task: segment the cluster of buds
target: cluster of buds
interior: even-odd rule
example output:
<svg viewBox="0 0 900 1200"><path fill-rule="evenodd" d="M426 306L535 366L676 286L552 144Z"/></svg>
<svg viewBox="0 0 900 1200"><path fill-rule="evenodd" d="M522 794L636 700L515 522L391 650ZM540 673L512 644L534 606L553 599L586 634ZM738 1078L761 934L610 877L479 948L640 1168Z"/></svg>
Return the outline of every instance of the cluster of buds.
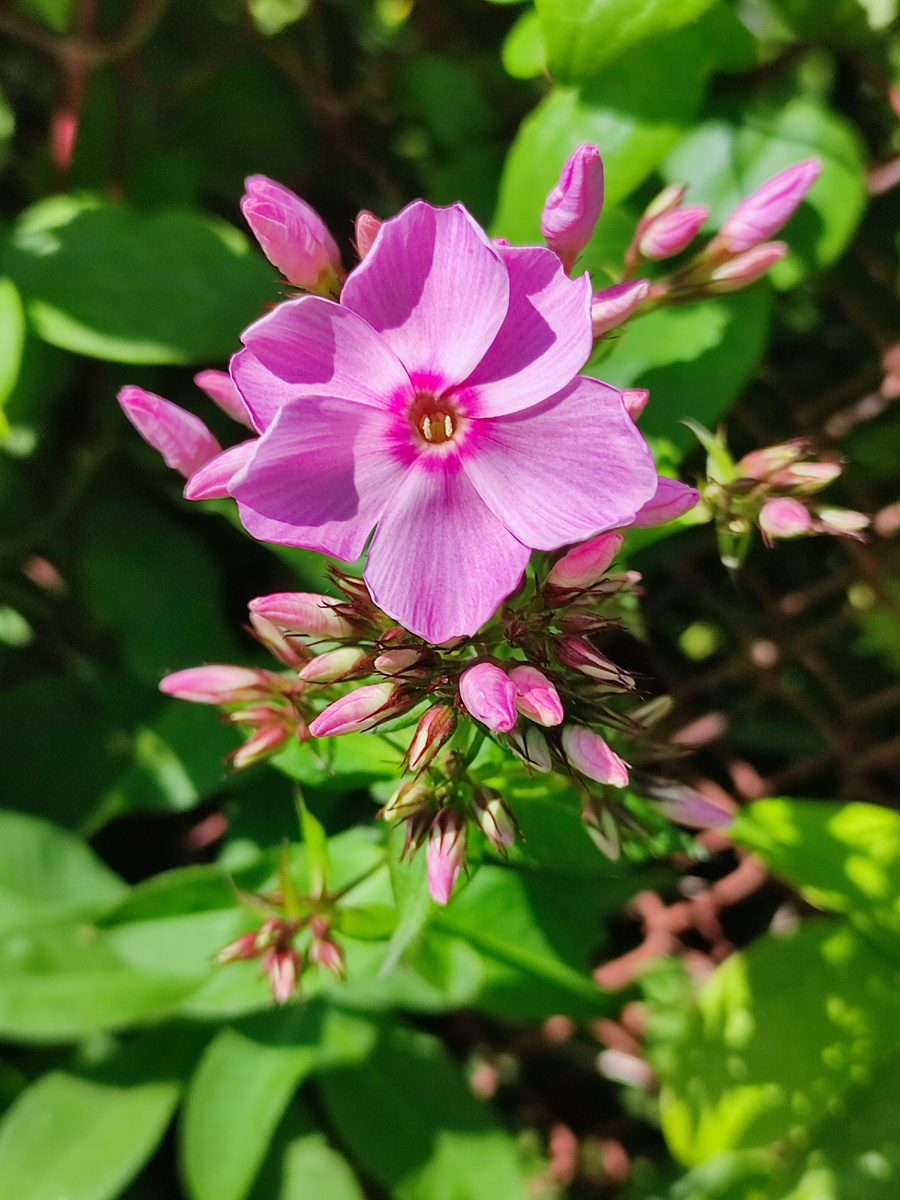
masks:
<svg viewBox="0 0 900 1200"><path fill-rule="evenodd" d="M707 478L700 489L704 504L716 523L721 558L729 570L740 566L749 548L753 527L759 528L767 545L771 546L776 540L821 534L861 539L870 522L868 516L854 510L818 504L815 495L840 476L843 466L838 458L818 456L809 439L796 439L749 453L738 461L733 460L721 430L716 436L697 424L690 424L707 451Z"/></svg>

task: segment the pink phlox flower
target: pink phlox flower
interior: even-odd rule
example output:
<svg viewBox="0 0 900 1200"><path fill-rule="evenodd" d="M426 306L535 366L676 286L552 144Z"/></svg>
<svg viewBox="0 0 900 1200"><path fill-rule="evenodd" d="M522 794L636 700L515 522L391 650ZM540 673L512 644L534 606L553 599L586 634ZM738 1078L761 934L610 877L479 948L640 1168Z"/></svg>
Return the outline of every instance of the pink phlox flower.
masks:
<svg viewBox="0 0 900 1200"><path fill-rule="evenodd" d="M552 727L562 723L564 716L562 701L554 684L539 670L529 664L521 664L510 668L509 677L515 685L517 709L524 715L544 726Z"/></svg>
<svg viewBox="0 0 900 1200"><path fill-rule="evenodd" d="M461 205L439 210L419 200L383 224L366 258L348 278L338 304L313 295L284 303L249 328L231 365L232 376L262 434L247 463L228 484L246 529L261 540L315 549L349 562L360 556L374 527L365 576L372 598L393 619L433 644L475 633L519 583L532 549L555 549L629 523L656 490L656 475L647 445L627 414L619 391L597 380L576 375L592 351L590 280L567 278L556 256L546 248L495 246Z"/></svg>
<svg viewBox="0 0 900 1200"><path fill-rule="evenodd" d="M515 725L517 717L517 692L516 685L503 669L491 663L481 662L467 669L460 677L459 686L460 700L469 714L495 732L508 732Z"/></svg>
<svg viewBox="0 0 900 1200"><path fill-rule="evenodd" d="M541 230L551 250L558 254L567 270L571 269L578 255L590 241L602 208L604 193L604 175L602 161L597 147L591 144L582 144L573 153L563 166L558 182L547 196L541 219Z"/></svg>

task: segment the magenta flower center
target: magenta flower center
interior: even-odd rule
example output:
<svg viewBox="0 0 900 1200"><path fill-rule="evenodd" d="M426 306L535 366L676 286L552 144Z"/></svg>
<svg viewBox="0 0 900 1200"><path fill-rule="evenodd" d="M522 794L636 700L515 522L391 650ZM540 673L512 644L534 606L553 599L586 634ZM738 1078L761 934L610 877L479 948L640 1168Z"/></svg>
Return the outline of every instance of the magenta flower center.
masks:
<svg viewBox="0 0 900 1200"><path fill-rule="evenodd" d="M437 397L429 393L418 393L408 411L408 417L419 438L424 442L431 445L440 445L452 440L460 424L460 414L447 397Z"/></svg>

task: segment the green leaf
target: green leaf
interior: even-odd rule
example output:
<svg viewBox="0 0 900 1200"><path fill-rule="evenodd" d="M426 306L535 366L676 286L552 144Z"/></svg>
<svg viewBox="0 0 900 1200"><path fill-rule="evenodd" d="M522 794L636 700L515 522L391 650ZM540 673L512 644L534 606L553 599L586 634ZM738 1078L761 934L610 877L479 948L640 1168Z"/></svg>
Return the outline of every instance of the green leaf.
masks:
<svg viewBox="0 0 900 1200"><path fill-rule="evenodd" d="M403 751L376 733L362 733L324 739L313 739L302 744L292 740L272 761L282 771L305 786L344 792L368 786L376 780L397 778Z"/></svg>
<svg viewBox="0 0 900 1200"><path fill-rule="evenodd" d="M537 10L547 45L551 73L562 82L589 78L614 61L643 44L673 32L698 20L716 0L536 0Z"/></svg>
<svg viewBox="0 0 900 1200"><path fill-rule="evenodd" d="M305 16L309 6L309 0L249 0L248 7L255 25L263 35L269 37L274 36Z"/></svg>
<svg viewBox="0 0 900 1200"><path fill-rule="evenodd" d="M278 1200L321 1200L366 1200L362 1188L347 1160L330 1146L322 1133L316 1132L301 1136L291 1141L285 1149L282 1186Z"/></svg>
<svg viewBox="0 0 900 1200"><path fill-rule="evenodd" d="M859 928L878 939L881 945L900 956L900 813L865 803L838 804L788 799L759 800L739 814L731 831L734 838L760 854L773 870L798 886L809 901L822 909L848 914Z"/></svg>
<svg viewBox="0 0 900 1200"><path fill-rule="evenodd" d="M304 1009L288 1008L249 1019L217 1034L208 1047L191 1082L182 1116L180 1150L183 1172L193 1200L243 1200L252 1185L282 1114L301 1081L315 1070L365 1059L377 1032L370 1022L315 1004Z"/></svg>
<svg viewBox="0 0 900 1200"><path fill-rule="evenodd" d="M38 818L10 811L0 811L0 930L23 923L98 912L115 904L129 892L127 886L99 861L87 845L71 833Z"/></svg>
<svg viewBox="0 0 900 1200"><path fill-rule="evenodd" d="M897 1045L900 1014L900 975L861 934L846 926L823 920L806 923L789 936L768 936L724 962L702 989L677 1045L663 1069L662 1124L671 1150L682 1161L692 1166L727 1150L761 1147L823 1117L883 1054Z"/></svg>
<svg viewBox="0 0 900 1200"><path fill-rule="evenodd" d="M509 75L520 79L529 79L540 75L546 68L546 49L538 15L534 8L529 6L520 16L504 40L501 54L503 65Z"/></svg>
<svg viewBox="0 0 900 1200"><path fill-rule="evenodd" d="M17 289L9 278L0 278L0 440L9 432L8 420L3 410L13 392L18 379L24 351L26 331L24 309Z"/></svg>
<svg viewBox="0 0 900 1200"><path fill-rule="evenodd" d="M377 941L389 939L397 925L397 912L386 905L369 904L335 909L333 916L333 926L336 931L350 938L366 941Z"/></svg>
<svg viewBox="0 0 900 1200"><path fill-rule="evenodd" d="M743 198L768 179L789 166L810 156L819 156L823 171L802 205L779 236L789 243L792 253L771 272L778 288L792 287L802 275L831 263L843 252L855 230L867 200L863 149L855 129L841 116L809 97L796 97L780 108L758 104L748 109L720 105L712 118L699 125L667 158L662 168L667 181L688 183L692 200L711 205L710 227L718 228Z"/></svg>
<svg viewBox="0 0 900 1200"><path fill-rule="evenodd" d="M327 837L323 825L311 812L301 797L297 798L305 856L311 894L316 897L322 896L327 892L329 884L329 859Z"/></svg>
<svg viewBox="0 0 900 1200"><path fill-rule="evenodd" d="M436 1038L396 1028L386 1035L367 1064L355 1069L333 1072L322 1079L320 1085L330 1116L360 1165L399 1200L485 1200L526 1200L527 1192L512 1140L486 1107L473 1098L458 1068Z"/></svg>
<svg viewBox="0 0 900 1200"><path fill-rule="evenodd" d="M142 216L92 197L55 196L40 202L21 215L2 257L3 268L22 293L29 319L39 335L51 344L89 356L127 363L192 363L224 358L236 348L240 331L258 315L266 301L275 298L271 268L252 252L244 236L228 224L192 213L171 211Z"/></svg>
<svg viewBox="0 0 900 1200"><path fill-rule="evenodd" d="M0 1200L113 1200L134 1176L159 1142L172 1115L179 1093L178 1082L158 1080L127 1087L115 1086L56 1071L43 1076L17 1099L0 1123Z"/></svg>
<svg viewBox="0 0 900 1200"><path fill-rule="evenodd" d="M593 369L590 360L585 371L600 373L604 379L618 387L646 386L651 392L651 402L640 421L643 432L667 438L684 451L695 444L693 435L677 422L690 417L712 428L721 420L748 381L764 351L768 335L771 306L771 291L764 283L744 292L714 298L679 308L662 308L631 322L617 341L612 352Z"/></svg>

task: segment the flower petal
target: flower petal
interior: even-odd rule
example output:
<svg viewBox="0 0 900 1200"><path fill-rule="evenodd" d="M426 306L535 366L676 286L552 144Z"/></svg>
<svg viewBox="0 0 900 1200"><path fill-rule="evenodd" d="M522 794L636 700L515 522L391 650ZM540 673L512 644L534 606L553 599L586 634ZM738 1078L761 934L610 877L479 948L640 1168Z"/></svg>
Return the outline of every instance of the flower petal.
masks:
<svg viewBox="0 0 900 1200"><path fill-rule="evenodd" d="M482 499L517 539L533 548L550 550L629 523L657 488L657 473L650 450L625 409L619 391L595 379L578 377L570 386L541 404L503 417L473 422L478 432L472 451L463 458L464 468Z"/></svg>
<svg viewBox="0 0 900 1200"><path fill-rule="evenodd" d="M306 391L300 386L288 383L273 374L246 348L235 353L230 360L229 368L232 379L249 412L253 428L261 434L268 427L281 407L289 401L306 395Z"/></svg>
<svg viewBox="0 0 900 1200"><path fill-rule="evenodd" d="M316 549L347 561L358 558L389 497L402 481L404 467L391 450L391 432L399 419L376 409L335 398L309 397L285 404L261 438L250 461L233 480L228 491L238 502L242 522L251 534L261 540Z"/></svg>
<svg viewBox="0 0 900 1200"><path fill-rule="evenodd" d="M241 339L263 367L285 383L296 387L298 395L316 395L343 398L379 408L399 407L412 399L412 388L408 375L387 342L358 316L343 306L317 296L306 296L281 304L245 330ZM246 394L248 380L244 379L241 390L253 410L255 405Z"/></svg>
<svg viewBox="0 0 900 1200"><path fill-rule="evenodd" d="M476 222L460 204L440 210L418 200L383 225L369 254L347 279L340 303L364 318L394 350L418 386L440 392L466 378L491 345L506 316L509 298L509 277L500 255Z"/></svg>
<svg viewBox="0 0 900 1200"><path fill-rule="evenodd" d="M678 518L691 509L699 502L700 495L697 489L666 476L659 476L656 490L652 498L641 507L630 527L635 528L645 528L660 525Z"/></svg>
<svg viewBox="0 0 900 1200"><path fill-rule="evenodd" d="M590 278L586 275L574 280L567 277L556 254L542 247L497 247L509 271L510 295L506 318L491 346L459 391L469 410L480 416L496 416L524 409L555 394L571 381L589 357L593 345Z"/></svg>
<svg viewBox="0 0 900 1200"><path fill-rule="evenodd" d="M531 556L528 549L509 533L479 497L454 459L421 459L410 467L403 483L386 508L371 544L365 578L375 602L403 626L433 644L475 633L517 585Z"/></svg>
<svg viewBox="0 0 900 1200"><path fill-rule="evenodd" d="M191 475L185 486L184 495L186 499L195 500L225 497L229 495L228 486L232 478L248 461L257 446L258 440L253 438L229 448L205 464Z"/></svg>

